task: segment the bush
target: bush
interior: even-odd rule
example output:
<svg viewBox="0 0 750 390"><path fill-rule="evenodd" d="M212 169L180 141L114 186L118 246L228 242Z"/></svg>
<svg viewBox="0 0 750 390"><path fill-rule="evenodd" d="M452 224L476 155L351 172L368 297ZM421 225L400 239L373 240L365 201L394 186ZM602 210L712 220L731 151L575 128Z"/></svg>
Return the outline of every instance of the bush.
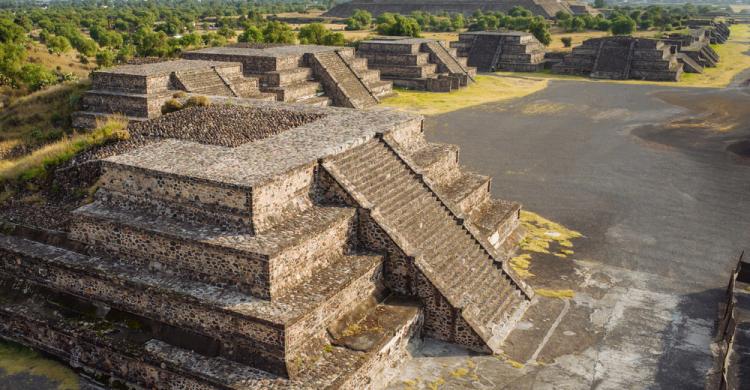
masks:
<svg viewBox="0 0 750 390"><path fill-rule="evenodd" d="M20 75L20 80L32 90L39 90L54 84L58 83L58 76L54 73L36 64L26 64L21 68Z"/></svg>
<svg viewBox="0 0 750 390"><path fill-rule="evenodd" d="M263 30L264 42L271 43L279 43L294 44L296 39L295 40L295 35L291 28L288 24L277 21L273 21L268 23L267 23Z"/></svg>
<svg viewBox="0 0 750 390"><path fill-rule="evenodd" d="M392 19L388 19L383 23L379 24L377 28L379 34L397 36L404 36L419 37L421 32L421 28L417 21L413 18L399 15L392 15Z"/></svg>
<svg viewBox="0 0 750 390"><path fill-rule="evenodd" d="M116 55L113 51L105 49L106 50L100 50L96 55L96 63L99 68L103 68L110 67L114 65L116 60Z"/></svg>
<svg viewBox="0 0 750 390"><path fill-rule="evenodd" d="M184 108L183 104L179 101L175 99L168 99L164 104L161 109L162 114L167 114L169 113L178 111Z"/></svg>
<svg viewBox="0 0 750 390"><path fill-rule="evenodd" d="M183 91L178 91L172 95L173 98L178 99L183 98L187 96L187 93Z"/></svg>
<svg viewBox="0 0 750 390"><path fill-rule="evenodd" d="M611 28L612 33L616 35L629 35L633 33L636 28L636 24L634 20L627 16L619 16L612 21Z"/></svg>
<svg viewBox="0 0 750 390"><path fill-rule="evenodd" d="M357 9L350 18L346 19L346 30L360 30L369 28L372 23L372 14L365 10Z"/></svg>
<svg viewBox="0 0 750 390"><path fill-rule="evenodd" d="M188 99L188 100L185 106L186 107L206 107L210 106L211 103L209 98L205 96L193 96Z"/></svg>
<svg viewBox="0 0 750 390"><path fill-rule="evenodd" d="M325 28L323 24L317 23L312 23L302 27L298 35L301 44L310 44L334 46L343 46L345 42L343 34L337 32L335 33Z"/></svg>
<svg viewBox="0 0 750 390"><path fill-rule="evenodd" d="M570 37L562 37L561 40L563 44L564 47L571 47L572 45L572 38Z"/></svg>
<svg viewBox="0 0 750 390"><path fill-rule="evenodd" d="M60 54L69 51L72 47L69 40L63 36L56 35L50 37L45 41L49 52L55 54Z"/></svg>
<svg viewBox="0 0 750 390"><path fill-rule="evenodd" d="M257 26L251 25L246 28L243 33L238 36L238 42L257 43L263 42L264 36L263 38L263 33Z"/></svg>

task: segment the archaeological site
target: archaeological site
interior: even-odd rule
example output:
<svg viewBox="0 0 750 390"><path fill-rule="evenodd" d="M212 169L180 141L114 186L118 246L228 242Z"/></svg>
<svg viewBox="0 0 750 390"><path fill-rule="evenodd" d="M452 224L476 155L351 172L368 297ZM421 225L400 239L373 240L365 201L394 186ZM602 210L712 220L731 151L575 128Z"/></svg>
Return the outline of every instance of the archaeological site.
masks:
<svg viewBox="0 0 750 390"><path fill-rule="evenodd" d="M338 17L350 17L357 9L366 10L376 16L387 12L391 13L408 14L414 11L425 11L435 14L446 13L461 13L467 16L478 10L485 12L507 12L518 5L538 15L553 19L557 13L561 11L575 15L592 14L597 12L589 3L585 2L562 0L514 0L510 1L494 0L489 1L467 0L441 1L411 0L354 0L349 2L337 4L323 15Z"/></svg>
<svg viewBox="0 0 750 390"><path fill-rule="evenodd" d="M497 70L510 71L533 72L542 70L544 66L545 48L532 34L526 32L508 31L506 32L468 32L459 34L459 41L451 42L450 47L456 49L458 57L467 57L468 66L473 67L482 72L492 72Z"/></svg>
<svg viewBox="0 0 750 390"><path fill-rule="evenodd" d="M435 92L448 92L468 85L476 75L477 69L467 65L467 58L458 56L457 49L448 47L446 43L438 40L419 38L391 37L382 37L360 42L357 52L357 56L367 60L368 67L379 70L382 79L392 81L395 86L412 89L425 90Z"/></svg>
<svg viewBox="0 0 750 390"><path fill-rule="evenodd" d="M8 224L0 241L4 291L17 291L2 306L2 335L64 359L99 381L162 388L345 388L382 387L405 354L406 343L414 337L426 336L455 343L481 353L495 352L529 305L533 293L506 265L522 235L518 204L489 198L490 179L458 166L458 147L424 141L421 116L382 110L357 111L246 100L243 106L192 107L134 126L145 141L92 162L100 186L91 203L70 212L69 222L57 230ZM185 124L203 122L187 134Z"/></svg>

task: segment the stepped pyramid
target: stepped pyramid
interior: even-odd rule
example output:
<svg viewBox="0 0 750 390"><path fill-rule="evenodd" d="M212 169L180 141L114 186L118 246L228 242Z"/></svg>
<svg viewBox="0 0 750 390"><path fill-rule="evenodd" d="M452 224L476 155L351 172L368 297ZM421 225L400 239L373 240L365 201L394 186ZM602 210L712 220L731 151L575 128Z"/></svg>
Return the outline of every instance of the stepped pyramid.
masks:
<svg viewBox="0 0 750 390"><path fill-rule="evenodd" d="M238 44L234 46L209 48L183 53L183 58L203 60L237 62L242 63L245 77L258 77L261 91L275 94L278 101L304 103L321 106L332 105L353 108L366 108L377 104L380 98L392 95L392 85L390 81L381 81L379 72L368 68L367 61L355 57L353 48L329 46L305 45Z"/></svg>
<svg viewBox="0 0 750 390"><path fill-rule="evenodd" d="M110 385L120 383L158 389L381 388L390 379L391 369L406 357L406 345L412 338L426 336L458 344L483 353L499 352L503 340L529 305L533 292L510 272L505 263L523 234L519 224L520 205L490 198L490 179L458 166L458 147L425 142L421 116L388 110L353 110L249 101L260 113L279 110L312 115L305 123L235 147L183 139L166 139L102 160L100 187L92 202L75 210L67 232L52 232L39 227L9 226L0 235L0 318L0 336L53 354L95 380ZM217 107L193 108L209 112Z"/></svg>
<svg viewBox="0 0 750 390"><path fill-rule="evenodd" d="M94 127L97 119L115 114L125 115L130 121L140 121L160 116L162 106L178 92L207 96L219 96L243 99L274 100L274 95L263 93L258 89L258 79L242 77L242 64L225 62L175 60L145 64L117 66L113 68L95 71L91 74L92 88L84 94L82 101L82 110L73 114L73 127L88 128Z"/></svg>
<svg viewBox="0 0 750 390"><path fill-rule="evenodd" d="M405 88L431 91L436 92L447 92L468 85L473 79L476 74L476 68L467 66L466 58L458 57L456 49L447 47L446 42L430 39L403 37L380 37L376 39L361 41L357 51L357 56L367 60L370 67L379 70L382 78L393 82L393 85Z"/></svg>
<svg viewBox="0 0 750 390"><path fill-rule="evenodd" d="M593 78L624 80L629 79L660 81L678 81L683 69L682 63L678 61L676 54L672 52L671 46L659 40L626 36L614 36L588 39L572 50L571 54L565 56L563 60L552 67L554 73L587 75Z"/></svg>
<svg viewBox="0 0 750 390"><path fill-rule="evenodd" d="M531 34L526 32L512 31L491 32L487 31L480 31L476 32L459 33L459 40L450 43L450 47L456 49L459 57L467 57L469 66L476 67L479 71L488 72L499 70L512 71L533 72L542 70L544 66L545 47Z"/></svg>

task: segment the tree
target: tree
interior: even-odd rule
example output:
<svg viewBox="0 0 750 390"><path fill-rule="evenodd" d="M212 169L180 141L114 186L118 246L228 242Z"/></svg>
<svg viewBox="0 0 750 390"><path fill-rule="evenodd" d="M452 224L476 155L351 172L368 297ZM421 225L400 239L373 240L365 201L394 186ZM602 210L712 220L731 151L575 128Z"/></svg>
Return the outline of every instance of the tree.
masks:
<svg viewBox="0 0 750 390"><path fill-rule="evenodd" d="M378 25L377 29L380 34L386 35L419 37L421 32L420 24L413 18L400 15L393 15L392 23L383 23Z"/></svg>
<svg viewBox="0 0 750 390"><path fill-rule="evenodd" d="M272 21L267 23L263 30L264 42L271 43L282 43L291 44L295 43L295 37L294 33L291 28L288 24L277 21Z"/></svg>
<svg viewBox="0 0 750 390"><path fill-rule="evenodd" d="M238 42L254 43L258 43L263 42L264 36L263 38L263 33L258 27L254 25L250 25L244 30L242 34L240 34L238 38Z"/></svg>
<svg viewBox="0 0 750 390"><path fill-rule="evenodd" d="M572 15L569 13L562 10L559 10L555 15L555 19L558 21L568 20L572 18Z"/></svg>
<svg viewBox="0 0 750 390"><path fill-rule="evenodd" d="M604 0L594 0L594 8L601 9L606 7L606 4Z"/></svg>
<svg viewBox="0 0 750 390"><path fill-rule="evenodd" d="M521 6L515 6L510 9L508 13L510 16L519 17L532 17L533 13L527 9Z"/></svg>
<svg viewBox="0 0 750 390"><path fill-rule="evenodd" d="M465 26L465 19L462 13L456 13L451 16L451 23L454 30L458 30L464 28Z"/></svg>
<svg viewBox="0 0 750 390"><path fill-rule="evenodd" d="M216 32L220 35L228 39L232 38L236 36L236 32L228 26L224 25Z"/></svg>
<svg viewBox="0 0 750 390"><path fill-rule="evenodd" d="M37 64L26 64L21 68L20 75L20 80L32 90L38 90L57 83L58 81L58 76L50 71Z"/></svg>
<svg viewBox="0 0 750 390"><path fill-rule="evenodd" d="M562 41L564 47L571 47L572 45L572 38L570 37L562 37L561 39L561 43Z"/></svg>
<svg viewBox="0 0 750 390"><path fill-rule="evenodd" d="M343 34L339 33L334 33L327 29L326 29L324 25L319 23L312 23L302 27L298 35L299 40L301 44L311 44L335 46L338 45L343 45L345 42Z"/></svg>
<svg viewBox="0 0 750 390"><path fill-rule="evenodd" d="M105 68L110 67L114 65L116 61L116 54L114 51L107 49L101 50L96 54L96 63L99 68Z"/></svg>
<svg viewBox="0 0 750 390"><path fill-rule="evenodd" d="M570 27L572 31L581 32L579 31L584 31L586 24L583 18L576 16L571 21Z"/></svg>
<svg viewBox="0 0 750 390"><path fill-rule="evenodd" d="M49 37L45 41L49 52L55 54L59 54L67 52L71 49L71 45L68 39L62 36L57 35Z"/></svg>
<svg viewBox="0 0 750 390"><path fill-rule="evenodd" d="M371 13L365 10L357 9L350 18L346 19L346 30L360 30L364 29L369 28L372 23L372 17Z"/></svg>
<svg viewBox="0 0 750 390"><path fill-rule="evenodd" d="M629 35L633 33L636 28L636 24L634 20L627 16L621 15L612 20L611 29L612 33L616 35Z"/></svg>
<svg viewBox="0 0 750 390"><path fill-rule="evenodd" d="M544 18L540 17L535 17L532 21L529 27L529 32L537 38L540 42L546 46L551 43L551 37L549 25Z"/></svg>

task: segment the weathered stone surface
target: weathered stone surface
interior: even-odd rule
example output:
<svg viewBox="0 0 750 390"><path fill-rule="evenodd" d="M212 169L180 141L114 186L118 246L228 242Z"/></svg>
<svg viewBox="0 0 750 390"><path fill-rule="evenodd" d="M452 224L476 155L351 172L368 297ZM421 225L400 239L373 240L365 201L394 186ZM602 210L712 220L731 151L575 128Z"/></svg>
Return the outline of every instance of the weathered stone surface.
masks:
<svg viewBox="0 0 750 390"><path fill-rule="evenodd" d="M497 70L534 72L541 70L544 65L544 58L545 52L544 47L531 33L513 31L505 32L467 32L459 34L459 40L451 43L451 47L457 49L459 57L468 57L468 66L476 67L479 71L490 72Z"/></svg>
<svg viewBox="0 0 750 390"><path fill-rule="evenodd" d="M76 162L98 162L98 190L91 202L73 211L66 232L51 232L35 227L10 226L0 237L0 336L34 347L66 360L91 376L148 388L233 389L300 388L382 388L390 378L394 367L407 357L407 342L423 334L492 353L527 306L532 292L503 268L518 231L518 205L489 198L489 179L459 168L457 147L427 144L421 131L421 116L386 109L354 110L242 100L243 106L192 108L132 126L132 140L94 150ZM84 314L90 316L90 326L76 320Z"/></svg>
<svg viewBox="0 0 750 390"><path fill-rule="evenodd" d="M590 14L595 12L591 7L572 1L532 0L497 1L457 0L451 1L432 1L428 2L419 0L356 0L336 5L323 15L328 16L349 17L358 9L366 10L377 16L386 12L408 15L414 11L425 11L433 14L450 13L461 13L468 17L478 10L486 12L502 12L506 13L515 6L521 6L531 11L535 14L550 18L554 18L557 12L565 12L573 14Z"/></svg>

